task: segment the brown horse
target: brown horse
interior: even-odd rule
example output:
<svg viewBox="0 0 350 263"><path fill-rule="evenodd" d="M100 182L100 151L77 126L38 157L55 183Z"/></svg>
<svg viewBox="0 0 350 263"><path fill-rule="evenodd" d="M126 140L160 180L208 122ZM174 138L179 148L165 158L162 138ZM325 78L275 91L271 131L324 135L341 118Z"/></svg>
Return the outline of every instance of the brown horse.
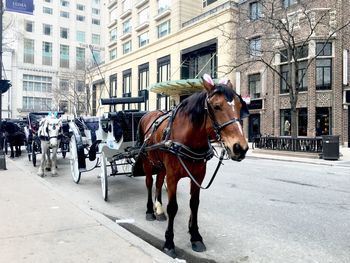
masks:
<svg viewBox="0 0 350 263"><path fill-rule="evenodd" d="M190 205L191 213L189 221L189 232L191 236L192 250L199 252L207 250L198 229L197 217L199 202L200 188L206 173L206 161L214 155L209 139L213 139L222 144L227 154L232 160L239 161L243 160L248 149L248 145L241 126L241 118L249 114L246 105L238 94L229 86L225 84L215 84L209 75L204 75L203 80L204 91L193 94L181 103L171 112L166 114L160 111L149 112L140 120L139 129L140 157L135 166L135 173L146 175L146 184L148 191L148 197L146 217L149 221L155 219L152 195L153 174L157 174L156 187L156 215L161 217L161 188L166 175L168 198L167 213L169 218L165 238L164 250L169 256L176 257L175 250L173 226L175 217L178 209L176 194L178 182L182 177L191 177L191 192ZM164 215L160 218L165 219Z"/></svg>

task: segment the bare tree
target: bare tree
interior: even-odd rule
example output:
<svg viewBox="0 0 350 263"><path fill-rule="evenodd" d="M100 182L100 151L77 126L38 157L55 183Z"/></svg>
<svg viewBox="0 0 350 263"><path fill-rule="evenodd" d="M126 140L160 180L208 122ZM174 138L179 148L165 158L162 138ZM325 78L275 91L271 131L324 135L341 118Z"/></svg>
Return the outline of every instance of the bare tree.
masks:
<svg viewBox="0 0 350 263"><path fill-rule="evenodd" d="M315 59L322 54L330 42L338 36L338 33L345 31L348 27L350 22L349 18L339 17L336 10L341 10L341 5L343 1L292 0L288 1L274 0L261 0L254 2L247 2L239 6L238 17L236 12L233 14L237 17L234 20L237 28L237 32L223 32L225 36L236 41L237 45L236 52L236 61L230 67L232 71L237 70L244 71L251 67L262 66L271 71L281 80L281 85L289 95L291 114L291 136L296 137L298 133L297 126L297 104L299 91L303 90L303 84L306 80L308 69ZM312 49L317 52L309 52L309 45L314 44L316 40L321 42L323 46ZM281 71L280 63L284 61L285 71ZM292 3L293 5L287 6Z"/></svg>

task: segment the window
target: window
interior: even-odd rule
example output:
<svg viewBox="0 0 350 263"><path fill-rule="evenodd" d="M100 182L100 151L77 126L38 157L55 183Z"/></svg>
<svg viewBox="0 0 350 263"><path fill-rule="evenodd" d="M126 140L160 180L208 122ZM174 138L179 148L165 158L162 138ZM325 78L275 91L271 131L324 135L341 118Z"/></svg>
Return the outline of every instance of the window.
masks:
<svg viewBox="0 0 350 263"><path fill-rule="evenodd" d="M170 56L167 56L157 59L157 83L165 81L170 80ZM157 109L162 110L169 110L170 108L170 100L169 96L164 95L160 94L157 94Z"/></svg>
<svg viewBox="0 0 350 263"><path fill-rule="evenodd" d="M69 1L65 0L61 0L61 6L65 7L69 7Z"/></svg>
<svg viewBox="0 0 350 263"><path fill-rule="evenodd" d="M169 20L165 22L164 22L157 26L157 32L158 38L164 37L165 36L169 34L170 34L170 22Z"/></svg>
<svg viewBox="0 0 350 263"><path fill-rule="evenodd" d="M34 40L30 39L24 39L24 63L29 63L34 64Z"/></svg>
<svg viewBox="0 0 350 263"><path fill-rule="evenodd" d="M25 21L25 31L28 32L34 32L34 22L32 21Z"/></svg>
<svg viewBox="0 0 350 263"><path fill-rule="evenodd" d="M84 81L77 80L76 83L76 91L79 92L84 92L85 90L85 85Z"/></svg>
<svg viewBox="0 0 350 263"><path fill-rule="evenodd" d="M301 61L297 63L298 67L298 77L299 87L299 91L303 91L307 90L307 67L308 61Z"/></svg>
<svg viewBox="0 0 350 263"><path fill-rule="evenodd" d="M123 50L123 54L127 54L127 53L131 52L131 40L127 41L125 44L124 42L122 46Z"/></svg>
<svg viewBox="0 0 350 263"><path fill-rule="evenodd" d="M165 11L169 9L170 7L170 0L158 0L158 14L160 14Z"/></svg>
<svg viewBox="0 0 350 263"><path fill-rule="evenodd" d="M110 33L110 37L109 38L110 42L112 42L117 40L117 29L115 28L111 30Z"/></svg>
<svg viewBox="0 0 350 263"><path fill-rule="evenodd" d="M282 4L284 8L287 8L292 5L297 3L297 0L282 0Z"/></svg>
<svg viewBox="0 0 350 263"><path fill-rule="evenodd" d="M101 59L101 52L98 50L93 50L92 53L93 59L93 63L98 65L100 64L102 60ZM116 49L115 50L116 52ZM116 56L116 53L115 54Z"/></svg>
<svg viewBox="0 0 350 263"><path fill-rule="evenodd" d="M131 95L131 69L130 69L123 71L122 76L123 74L123 87L122 91L123 93L123 97L127 97L127 96Z"/></svg>
<svg viewBox="0 0 350 263"><path fill-rule="evenodd" d="M86 21L85 20L85 16L80 15L76 15L76 20L82 22Z"/></svg>
<svg viewBox="0 0 350 263"><path fill-rule="evenodd" d="M282 109L284 110L280 110L280 127L281 127L280 131L280 135L283 136L288 136L290 135L291 127L291 113L290 109Z"/></svg>
<svg viewBox="0 0 350 263"><path fill-rule="evenodd" d="M262 10L261 12L262 7L260 2L252 2L251 4L250 2L249 9L249 15L251 20L256 20L260 18L261 16L261 14Z"/></svg>
<svg viewBox="0 0 350 263"><path fill-rule="evenodd" d="M69 104L67 100L60 100L59 103L59 110L62 111L67 112L68 110L68 108Z"/></svg>
<svg viewBox="0 0 350 263"><path fill-rule="evenodd" d="M100 35L98 34L92 34L92 44L100 45Z"/></svg>
<svg viewBox="0 0 350 263"><path fill-rule="evenodd" d="M48 3L52 3L52 0L45 0L44 2Z"/></svg>
<svg viewBox="0 0 350 263"><path fill-rule="evenodd" d="M249 88L249 93L252 99L260 98L261 96L261 87L260 74L253 74L248 76Z"/></svg>
<svg viewBox="0 0 350 263"><path fill-rule="evenodd" d="M53 9L48 7L43 7L43 12L44 14L48 14L52 15L53 13Z"/></svg>
<svg viewBox="0 0 350 263"><path fill-rule="evenodd" d="M43 25L43 34L46 35L50 36L52 33L52 25L44 24Z"/></svg>
<svg viewBox="0 0 350 263"><path fill-rule="evenodd" d="M60 11L60 17L69 18L69 12L64 11Z"/></svg>
<svg viewBox="0 0 350 263"><path fill-rule="evenodd" d="M111 10L109 14L109 22L111 23L115 21L115 19L116 21L118 16L117 9L118 8L115 8Z"/></svg>
<svg viewBox="0 0 350 263"><path fill-rule="evenodd" d="M307 108L299 108L301 109L297 109L298 113L298 136L307 136L307 131L308 119Z"/></svg>
<svg viewBox="0 0 350 263"><path fill-rule="evenodd" d="M319 42L321 43L316 43L316 89L319 90L324 90L331 89L332 83L332 57L331 59L332 53L332 43L325 43Z"/></svg>
<svg viewBox="0 0 350 263"><path fill-rule="evenodd" d="M69 46L65 45L60 45L60 67L67 68L69 68Z"/></svg>
<svg viewBox="0 0 350 263"><path fill-rule="evenodd" d="M64 39L68 39L69 33L69 29L67 28L62 28L61 26L60 31L60 37Z"/></svg>
<svg viewBox="0 0 350 263"><path fill-rule="evenodd" d="M100 25L100 20L95 18L92 18L92 24L96 25Z"/></svg>
<svg viewBox="0 0 350 263"><path fill-rule="evenodd" d="M115 48L109 51L109 59L112 60L117 58L117 48Z"/></svg>
<svg viewBox="0 0 350 263"><path fill-rule="evenodd" d="M100 4L100 0L93 0L93 4L95 5L99 5Z"/></svg>
<svg viewBox="0 0 350 263"><path fill-rule="evenodd" d="M83 31L77 31L76 34L76 40L79 42L85 43L85 32Z"/></svg>
<svg viewBox="0 0 350 263"><path fill-rule="evenodd" d="M94 8L92 8L92 14L95 15L100 15L100 9Z"/></svg>
<svg viewBox="0 0 350 263"><path fill-rule="evenodd" d="M45 92L51 92L52 90L52 77L41 76L24 74L23 77L23 90L26 91Z"/></svg>
<svg viewBox="0 0 350 263"><path fill-rule="evenodd" d="M123 34L130 33L131 31L131 19L126 20L123 24Z"/></svg>
<svg viewBox="0 0 350 263"><path fill-rule="evenodd" d="M67 79L60 79L59 82L59 87L60 91L69 91L70 83L71 82Z"/></svg>
<svg viewBox="0 0 350 263"><path fill-rule="evenodd" d="M52 66L52 43L48 42L43 42L42 45L42 63L43 65L47 65Z"/></svg>
<svg viewBox="0 0 350 263"><path fill-rule="evenodd" d="M289 88L287 84L287 83L289 76L289 65L287 64L285 65L281 65L280 68L280 72L281 76L280 81L280 93L287 93L289 92Z"/></svg>
<svg viewBox="0 0 350 263"><path fill-rule="evenodd" d="M79 70L84 70L85 68L85 48L76 47L76 69Z"/></svg>
<svg viewBox="0 0 350 263"><path fill-rule="evenodd" d="M144 9L140 12L139 11L138 17L139 21L139 25L140 25L149 21L149 9L148 7Z"/></svg>
<svg viewBox="0 0 350 263"><path fill-rule="evenodd" d="M316 110L316 136L329 135L331 135L331 122L331 108L323 107L317 107Z"/></svg>
<svg viewBox="0 0 350 263"><path fill-rule="evenodd" d="M129 10L129 9L133 9L132 8L131 0L124 0L122 3L122 11L123 13Z"/></svg>
<svg viewBox="0 0 350 263"><path fill-rule="evenodd" d="M256 56L261 56L261 38L259 37L255 37L257 38L250 39L249 44L249 54L251 58L258 57Z"/></svg>
<svg viewBox="0 0 350 263"><path fill-rule="evenodd" d="M148 88L149 84L149 63L144 63L146 64L139 65L138 70L139 71L138 78L138 86L139 94L137 95L141 96L140 90L141 91L145 90ZM145 102L145 106L144 109L141 109L141 104L138 105L138 109L141 110L147 110L147 105Z"/></svg>
<svg viewBox="0 0 350 263"><path fill-rule="evenodd" d="M77 4L76 6L77 10L84 11L85 10L85 6L81 4Z"/></svg>
<svg viewBox="0 0 350 263"><path fill-rule="evenodd" d="M42 111L52 110L52 98L46 98L34 97L30 97L24 96L23 99L22 104L23 102L23 109L27 111L39 111L44 110Z"/></svg>
<svg viewBox="0 0 350 263"><path fill-rule="evenodd" d="M205 7L217 1L218 0L203 0L203 7Z"/></svg>
<svg viewBox="0 0 350 263"><path fill-rule="evenodd" d="M149 38L148 33L150 32L147 32L149 31L145 32L138 36L139 47L141 47L148 44L149 42Z"/></svg>

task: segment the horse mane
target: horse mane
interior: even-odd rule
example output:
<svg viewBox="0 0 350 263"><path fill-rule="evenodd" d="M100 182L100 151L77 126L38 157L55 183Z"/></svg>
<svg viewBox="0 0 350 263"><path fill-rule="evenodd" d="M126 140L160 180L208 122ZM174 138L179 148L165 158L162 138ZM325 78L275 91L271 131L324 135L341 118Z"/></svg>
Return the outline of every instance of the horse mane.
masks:
<svg viewBox="0 0 350 263"><path fill-rule="evenodd" d="M197 126L203 124L205 116L207 112L205 108L205 102L208 93L204 89L204 91L194 93L183 101L181 103L179 107L179 112L182 112L188 115L192 123ZM223 84L216 84L215 87L215 93L224 95L227 101L232 101L237 94L234 90Z"/></svg>

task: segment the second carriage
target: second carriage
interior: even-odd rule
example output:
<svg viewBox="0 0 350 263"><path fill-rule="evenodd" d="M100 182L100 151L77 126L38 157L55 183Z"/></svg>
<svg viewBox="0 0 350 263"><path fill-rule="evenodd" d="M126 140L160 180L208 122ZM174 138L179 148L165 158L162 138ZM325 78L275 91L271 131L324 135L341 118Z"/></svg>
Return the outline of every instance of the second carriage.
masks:
<svg viewBox="0 0 350 263"><path fill-rule="evenodd" d="M98 167L101 169L100 176L103 200L108 200L108 179L110 176L123 175L131 176L138 150L136 143L137 129L139 121L146 112L135 110L125 110L123 111L109 112L100 117L79 117L69 122L70 134L70 156L71 174L74 182L79 183L81 178L81 174L88 172ZM103 99L100 101L104 105L111 105L137 103L145 102L145 96L136 97ZM86 164L88 160L91 164Z"/></svg>

